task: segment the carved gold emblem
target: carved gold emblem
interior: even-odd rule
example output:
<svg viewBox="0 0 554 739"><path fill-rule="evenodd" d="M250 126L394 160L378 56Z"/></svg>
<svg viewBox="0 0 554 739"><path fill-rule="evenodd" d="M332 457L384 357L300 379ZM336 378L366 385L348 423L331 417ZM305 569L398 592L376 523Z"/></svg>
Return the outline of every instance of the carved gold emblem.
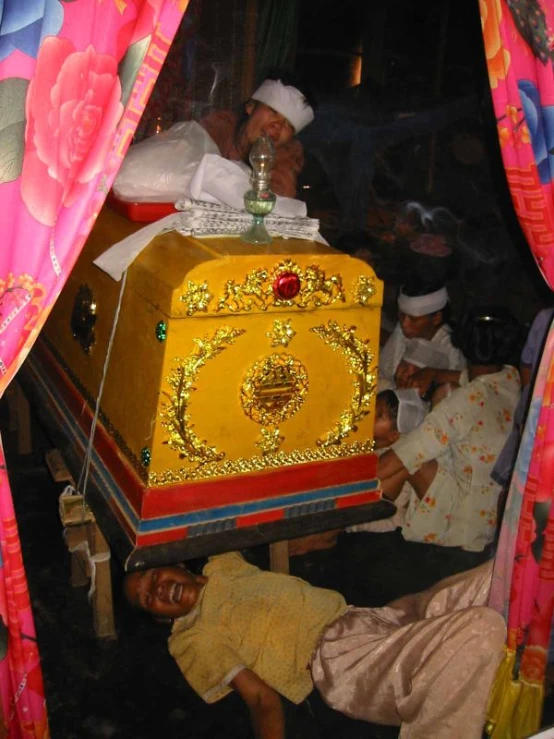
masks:
<svg viewBox="0 0 554 739"><path fill-rule="evenodd" d="M309 265L304 270L292 260L284 260L271 270L259 268L246 275L242 282L228 280L217 303L216 312L226 310L233 313L246 312L256 309L264 311L271 307L297 307L301 309L314 308L346 300L341 276L337 274L327 277L324 271L316 265ZM298 291L292 298L281 297L275 286L284 275L297 275L301 284Z"/></svg>
<svg viewBox="0 0 554 739"><path fill-rule="evenodd" d="M297 333L292 327L290 320L285 321L275 320L271 331L267 332L266 336L271 339L271 347L287 347Z"/></svg>
<svg viewBox="0 0 554 739"><path fill-rule="evenodd" d="M341 414L339 419L332 429L317 441L318 446L326 446L339 444L352 433L357 431L357 425L370 411L371 400L375 392L376 384L376 372L373 366L374 355L369 346L369 340L362 340L355 336L356 326L345 326L341 327L334 321L329 321L327 326L323 325L310 329L315 333L333 350L343 354L348 366L348 372L352 376L353 394L349 405Z"/></svg>
<svg viewBox="0 0 554 739"><path fill-rule="evenodd" d="M220 327L211 338L194 339L195 348L188 357L175 359L179 364L166 379L173 393L163 393L170 401L162 404L160 414L162 426L168 430L167 444L173 449L179 452L179 457L200 465L223 460L225 454L210 446L206 440L202 440L195 434L188 410L191 394L195 389L194 384L197 380L200 369L205 365L207 361L223 351L226 347L231 346L240 335L244 333L244 329L232 329L228 327Z"/></svg>
<svg viewBox="0 0 554 739"><path fill-rule="evenodd" d="M207 281L199 284L188 280L186 292L179 297L179 301L184 303L186 307L186 315L191 316L198 312L207 312L209 305L213 298L213 294L209 291Z"/></svg>
<svg viewBox="0 0 554 739"><path fill-rule="evenodd" d="M354 298L356 302L363 306L369 305L376 293L375 279L370 276L360 275L355 283L354 292Z"/></svg>
<svg viewBox="0 0 554 739"><path fill-rule="evenodd" d="M97 304L91 289L88 285L84 284L79 287L75 298L70 322L73 338L79 343L85 354L89 354L96 340L95 331L94 327L97 319Z"/></svg>
<svg viewBox="0 0 554 739"><path fill-rule="evenodd" d="M308 389L308 377L306 369L298 359L288 354L273 354L256 362L247 373L241 387L241 401L244 412L254 421L264 426L272 427L292 417L299 409L303 403Z"/></svg>

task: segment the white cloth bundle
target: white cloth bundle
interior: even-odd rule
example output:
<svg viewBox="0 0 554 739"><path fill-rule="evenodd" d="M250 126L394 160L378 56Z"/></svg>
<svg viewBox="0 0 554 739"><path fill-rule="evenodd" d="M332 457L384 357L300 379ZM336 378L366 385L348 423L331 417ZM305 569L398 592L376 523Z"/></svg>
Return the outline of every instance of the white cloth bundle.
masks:
<svg viewBox="0 0 554 739"><path fill-rule="evenodd" d="M239 235L248 229L252 222L252 216L244 212L225 206L193 200L187 200L175 204L180 212L165 217L137 231L111 247L95 260L94 264L107 273L116 281L120 280L124 272L145 247L160 233L174 230L184 235L203 236L230 235ZM279 216L270 216L265 218L266 226L270 234L287 238L297 238L327 243L319 233L319 220L309 218L290 218Z"/></svg>

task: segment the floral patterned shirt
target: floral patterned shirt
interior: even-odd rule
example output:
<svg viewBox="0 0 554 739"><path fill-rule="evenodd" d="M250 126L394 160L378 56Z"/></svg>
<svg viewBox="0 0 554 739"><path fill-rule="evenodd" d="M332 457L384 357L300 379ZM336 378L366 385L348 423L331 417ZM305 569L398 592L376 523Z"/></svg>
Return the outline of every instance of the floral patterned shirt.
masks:
<svg viewBox="0 0 554 739"><path fill-rule="evenodd" d="M412 540L450 546L460 546L469 551L480 551L493 540L497 523L497 501L500 487L489 475L512 427L514 413L520 393L520 381L517 369L506 365L500 372L479 376L444 399L426 417L420 426L394 444L392 448L410 473L415 472L424 462L435 459L439 464L437 475L424 498L420 501L413 492L403 529L404 536Z"/></svg>

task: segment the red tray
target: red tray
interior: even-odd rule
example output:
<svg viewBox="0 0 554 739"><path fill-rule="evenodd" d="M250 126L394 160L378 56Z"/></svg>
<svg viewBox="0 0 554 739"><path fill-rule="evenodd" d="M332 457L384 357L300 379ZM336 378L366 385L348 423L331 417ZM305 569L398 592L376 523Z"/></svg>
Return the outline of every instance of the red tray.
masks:
<svg viewBox="0 0 554 739"><path fill-rule="evenodd" d="M111 207L117 212L132 221L147 223L153 222L173 213L177 212L173 203L151 202L143 202L139 203L135 202L120 200L111 191L108 195L107 200Z"/></svg>

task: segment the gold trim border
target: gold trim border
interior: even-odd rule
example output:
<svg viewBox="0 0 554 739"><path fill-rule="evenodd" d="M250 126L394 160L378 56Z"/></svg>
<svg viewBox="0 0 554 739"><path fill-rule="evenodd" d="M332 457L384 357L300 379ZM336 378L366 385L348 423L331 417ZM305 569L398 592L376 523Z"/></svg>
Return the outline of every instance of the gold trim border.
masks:
<svg viewBox="0 0 554 739"><path fill-rule="evenodd" d="M227 460L221 463L211 462L194 469L181 468L177 470L168 470L161 473L149 472L148 477L148 485L154 487L212 478L257 472L313 462L336 460L370 453L374 451L374 443L372 439L364 442L357 441L351 444L345 444L315 449L300 450L255 456L248 459Z"/></svg>

